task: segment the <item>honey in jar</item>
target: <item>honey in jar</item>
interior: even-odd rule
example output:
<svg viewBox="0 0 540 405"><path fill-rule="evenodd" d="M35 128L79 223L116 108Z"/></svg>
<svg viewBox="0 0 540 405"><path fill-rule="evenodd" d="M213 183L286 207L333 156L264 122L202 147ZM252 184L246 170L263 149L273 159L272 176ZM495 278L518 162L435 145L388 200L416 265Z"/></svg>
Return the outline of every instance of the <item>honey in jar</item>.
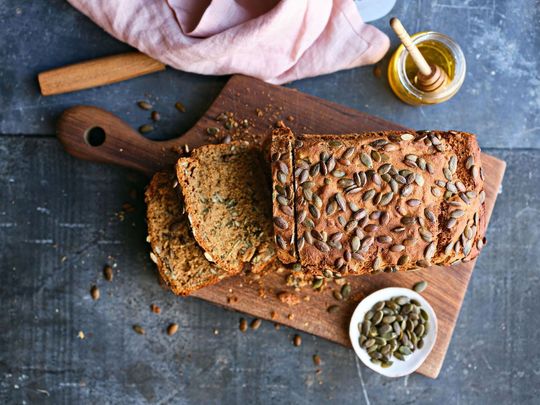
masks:
<svg viewBox="0 0 540 405"><path fill-rule="evenodd" d="M390 86L397 97L406 103L413 105L420 105L435 104L443 102L454 96L462 85L465 78L466 70L465 58L461 49L457 43L447 36L436 32L421 32L411 36L413 42L430 65L438 65L447 74L447 82L434 92L427 92L420 90L416 85L418 70L404 45L399 46L391 58L388 69L388 78Z"/></svg>

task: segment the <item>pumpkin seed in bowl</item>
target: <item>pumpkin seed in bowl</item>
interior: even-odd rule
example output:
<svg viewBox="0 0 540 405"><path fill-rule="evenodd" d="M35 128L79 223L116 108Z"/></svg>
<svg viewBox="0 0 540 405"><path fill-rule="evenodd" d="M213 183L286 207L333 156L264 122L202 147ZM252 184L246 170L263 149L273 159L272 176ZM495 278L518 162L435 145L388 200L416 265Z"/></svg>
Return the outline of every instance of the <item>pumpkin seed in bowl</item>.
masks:
<svg viewBox="0 0 540 405"><path fill-rule="evenodd" d="M374 293L362 300L353 314L349 331L353 347L356 353L366 366L384 375L391 377L403 376L414 372L423 362L427 357L435 342L437 331L437 321L434 311L426 300L413 290L402 288L385 288Z"/></svg>

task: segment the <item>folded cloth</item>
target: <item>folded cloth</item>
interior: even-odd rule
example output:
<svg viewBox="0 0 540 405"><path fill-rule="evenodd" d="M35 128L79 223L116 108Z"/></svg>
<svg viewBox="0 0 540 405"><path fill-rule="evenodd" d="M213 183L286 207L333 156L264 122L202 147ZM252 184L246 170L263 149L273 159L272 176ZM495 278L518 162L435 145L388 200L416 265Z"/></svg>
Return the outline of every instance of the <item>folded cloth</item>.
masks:
<svg viewBox="0 0 540 405"><path fill-rule="evenodd" d="M384 33L362 21L353 0L121 0L67 0L74 6L112 35L156 59L174 68L195 73L217 75L240 73L278 84L374 63L380 60L389 49L389 39Z"/></svg>

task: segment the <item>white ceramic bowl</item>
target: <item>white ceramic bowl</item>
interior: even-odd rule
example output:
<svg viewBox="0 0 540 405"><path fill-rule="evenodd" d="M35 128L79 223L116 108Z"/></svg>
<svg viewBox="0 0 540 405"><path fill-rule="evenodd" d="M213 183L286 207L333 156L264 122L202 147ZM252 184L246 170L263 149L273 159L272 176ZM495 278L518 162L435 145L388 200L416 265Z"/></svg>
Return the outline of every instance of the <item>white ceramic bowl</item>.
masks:
<svg viewBox="0 0 540 405"><path fill-rule="evenodd" d="M430 304L419 294L410 289L404 288L391 287L382 289L375 292L363 299L356 308L352 316L349 329L349 333L353 348L356 354L365 365L371 369L387 377L401 377L412 373L417 370L427 357L433 348L437 334L437 319L434 311ZM360 333L358 328L358 324L363 322L364 316L377 302L390 299L398 296L404 296L418 301L423 309L428 313L429 317L430 326L427 334L424 338L424 345L422 349L418 349L410 355L403 361L392 359L393 365L388 368L384 368L371 362L368 354L364 348L360 347L359 341Z"/></svg>

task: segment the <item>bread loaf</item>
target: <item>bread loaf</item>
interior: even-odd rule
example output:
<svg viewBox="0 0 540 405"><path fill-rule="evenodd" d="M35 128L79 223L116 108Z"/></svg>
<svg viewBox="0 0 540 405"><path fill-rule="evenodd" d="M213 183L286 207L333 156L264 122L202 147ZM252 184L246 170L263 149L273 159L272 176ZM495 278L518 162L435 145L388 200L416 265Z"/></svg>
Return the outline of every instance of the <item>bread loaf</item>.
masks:
<svg viewBox="0 0 540 405"><path fill-rule="evenodd" d="M418 132L390 131L344 135L299 135L276 148L273 152L287 155L292 147L292 166L294 170L295 252L291 257L296 256L305 271L314 274L338 272L342 275L402 271L437 265L446 265L473 260L483 246L485 230L483 176L479 148L474 135L461 132L422 131ZM273 192L274 223L288 220L278 209L284 193ZM274 191L283 183L279 177L279 171L273 170Z"/></svg>

